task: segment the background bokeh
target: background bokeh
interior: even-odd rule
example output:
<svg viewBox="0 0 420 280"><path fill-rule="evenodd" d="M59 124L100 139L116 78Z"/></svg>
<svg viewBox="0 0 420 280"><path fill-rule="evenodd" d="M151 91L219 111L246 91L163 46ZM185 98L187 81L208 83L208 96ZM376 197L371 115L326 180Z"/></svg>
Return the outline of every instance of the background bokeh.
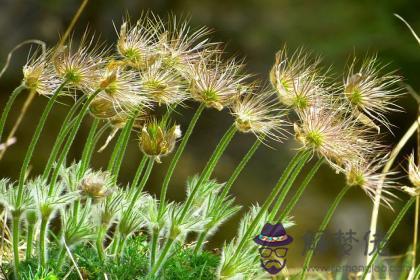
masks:
<svg viewBox="0 0 420 280"><path fill-rule="evenodd" d="M413 88L420 91L420 81L418 77L420 61L419 47L407 29L392 13L398 13L411 23L415 30L420 31L420 2L404 0L384 1L354 1L305 0L297 1L273 0L161 0L153 1L91 0L76 27L74 37L79 38L87 26L110 45L117 39L113 24L118 27L126 13L134 20L144 11L151 11L165 17L168 13L191 16L191 26L198 27L205 25L214 29L213 40L227 42L226 49L229 53L246 58L248 70L262 80L266 80L276 52L285 44L291 49L303 46L322 57L326 67L330 66L339 81L347 61L354 54L361 56L377 53L381 61L389 64L389 69L396 69ZM7 53L18 43L31 37L46 41L50 46L54 45L67 26L81 1L67 0L0 0L0 66L4 63ZM262 202L278 178L297 147L292 136L284 144L261 148L238 179L231 192L246 210L252 203ZM296 266L302 263L303 237L306 232L316 230L327 208L344 183L342 176L336 175L329 167L323 167L306 191L294 212L296 226L288 231L296 240L290 247L289 266ZM228 113L207 110L200 121L184 154L169 189L170 199L181 200L184 195L184 183L187 177L199 172L221 136L232 120ZM321 254L317 254L314 263L323 264L336 264L342 262L353 264L363 263L364 235L368 229L372 202L361 191L354 189L347 196L339 207L329 227L330 234L351 229L357 232L359 241L349 256L342 258L339 253L340 246L330 238L328 249ZM5 157L0 163L0 177L17 178L21 162L36 123L45 104L45 98L37 97L17 134L17 144L10 148ZM57 105L45 129L33 160L32 175L42 170L66 109L65 105ZM237 135L218 165L214 176L220 181L225 181L253 141L254 137L247 135ZM388 145L395 144L416 117L417 104L407 95L397 102L405 111L390 115L394 135L389 135L384 139ZM28 51L27 47L17 52L13 59L10 67L0 81L0 107L4 106L8 96L21 79L21 67L25 63ZM398 229L386 254L403 254L412 239L413 209ZM135 170L140 158L140 153L136 145L136 137L132 137L121 175L122 183L129 181ZM212 241L211 247L220 247L223 241L231 238L235 234L239 215L222 227ZM164 159L164 163L157 166L147 187L149 191L158 194L169 159ZM392 222L395 213L387 209L381 209L379 230L384 231ZM70 159L78 157L90 123L86 122L78 137ZM96 168L105 167L109 154L109 149L95 157L94 164ZM194 109L181 110L182 114L175 117L184 129ZM401 172L406 165L404 158L415 146L414 138L397 162ZM17 115L19 106L16 106L9 119L6 134ZM407 197L400 193L401 200L394 203L397 210ZM18 105L25 99L21 96ZM408 182L402 177L402 183ZM197 106L191 102L190 107Z"/></svg>

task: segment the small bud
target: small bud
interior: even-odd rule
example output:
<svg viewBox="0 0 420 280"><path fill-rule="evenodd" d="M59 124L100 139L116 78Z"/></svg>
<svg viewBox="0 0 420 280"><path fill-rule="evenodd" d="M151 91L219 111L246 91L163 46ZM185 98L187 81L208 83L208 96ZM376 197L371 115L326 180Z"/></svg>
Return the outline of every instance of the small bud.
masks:
<svg viewBox="0 0 420 280"><path fill-rule="evenodd" d="M109 196L112 192L112 178L108 172L97 171L99 172L89 172L83 179L80 185L81 194L93 200L94 203L105 198Z"/></svg>
<svg viewBox="0 0 420 280"><path fill-rule="evenodd" d="M181 131L179 125L174 125L168 129L166 125L159 123L155 120L153 120L145 124L140 134L140 140L139 144L142 151L147 155L155 158L156 162L160 163L160 157L165 156L172 152L175 146L176 140L181 137Z"/></svg>

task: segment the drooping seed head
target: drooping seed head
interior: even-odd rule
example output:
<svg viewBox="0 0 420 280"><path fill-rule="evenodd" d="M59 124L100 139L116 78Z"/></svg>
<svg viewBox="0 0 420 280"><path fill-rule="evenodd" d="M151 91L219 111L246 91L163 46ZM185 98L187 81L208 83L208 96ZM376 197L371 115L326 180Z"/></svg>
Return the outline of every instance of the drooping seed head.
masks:
<svg viewBox="0 0 420 280"><path fill-rule="evenodd" d="M381 173L385 160L386 156L382 158L378 157L372 160L367 160L365 159L357 161L347 162L345 166L346 183L350 186L360 187L373 201L379 187L382 189L381 202L383 203L392 209L391 203L393 198L397 196L390 191L396 189L397 185L393 179L389 177L396 174L393 172L389 172L385 174Z"/></svg>
<svg viewBox="0 0 420 280"><path fill-rule="evenodd" d="M413 152L408 159L408 176L410 181L412 185L412 187L405 186L401 188L410 195L413 196L420 196L420 170L418 165L416 164L414 154Z"/></svg>
<svg viewBox="0 0 420 280"><path fill-rule="evenodd" d="M170 127L165 123L156 121L156 119L153 119L147 122L146 122L140 134L139 145L144 154L155 159L159 163L161 162L160 158L169 154L172 152L175 146L177 139L181 137L181 133L180 126L175 124Z"/></svg>
<svg viewBox="0 0 420 280"><path fill-rule="evenodd" d="M238 97L231 107L231 113L235 118L235 124L238 130L245 133L252 133L259 137L267 137L279 141L284 137L284 127L286 122L282 117L284 114L276 100L273 96L272 92L266 89L255 89L251 86L248 93Z"/></svg>
<svg viewBox="0 0 420 280"><path fill-rule="evenodd" d="M354 108L356 116L360 122L369 127L379 129L376 123L382 124L390 130L390 124L385 114L391 111L400 111L400 107L394 103L395 99L401 95L401 89L397 85L402 78L392 73L383 74L379 73L385 68L379 64L375 56L364 61L358 70L356 70L356 61L354 60L350 67L346 78L344 82L344 95L350 105Z"/></svg>

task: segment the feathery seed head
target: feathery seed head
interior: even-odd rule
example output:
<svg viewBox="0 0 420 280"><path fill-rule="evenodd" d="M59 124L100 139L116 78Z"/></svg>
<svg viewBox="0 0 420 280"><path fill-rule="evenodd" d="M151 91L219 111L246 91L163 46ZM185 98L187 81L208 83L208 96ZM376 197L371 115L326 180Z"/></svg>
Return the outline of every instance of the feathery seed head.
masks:
<svg viewBox="0 0 420 280"><path fill-rule="evenodd" d="M144 95L149 97L150 99L159 104L171 105L180 103L188 98L185 93L186 91L185 81L183 81L178 73L174 73L174 71L169 70L162 67L162 61L159 60L149 67L140 73L140 78L142 89L141 89Z"/></svg>
<svg viewBox="0 0 420 280"><path fill-rule="evenodd" d="M93 86L99 78L99 70L103 68L106 62L104 58L105 51L100 49L100 48L94 41L93 37L89 40L86 33L81 40L79 45L76 49L72 41L70 41L69 45L57 50L53 57L53 62L56 72L59 77L67 82L68 87L81 90L86 93L90 92Z"/></svg>
<svg viewBox="0 0 420 280"><path fill-rule="evenodd" d="M180 126L174 124L173 126L169 127L166 122L158 122L155 118L145 123L141 132L140 133L140 138L139 145L144 154L155 159L159 163L161 162L160 158L169 154L172 152L175 146L177 139L181 137L181 133Z"/></svg>
<svg viewBox="0 0 420 280"><path fill-rule="evenodd" d="M242 84L248 76L241 73L243 66L244 65L238 64L234 59L224 63L219 55L214 58L203 59L194 64L191 65L188 72L190 84L189 90L193 99L204 104L208 107L215 108L220 111L226 106L231 105L237 98L241 91Z"/></svg>
<svg viewBox="0 0 420 280"><path fill-rule="evenodd" d="M33 56L26 64L23 68L23 80L24 84L28 89L36 92L41 95L47 96L52 95L54 91L58 88L61 82L59 78L57 77L53 68L48 64L47 60L51 53L47 53L42 55L38 57Z"/></svg>
<svg viewBox="0 0 420 280"><path fill-rule="evenodd" d="M135 23L137 24L131 26L130 22L128 20L124 22L121 26L118 38L117 46L117 50L119 54L123 57L125 62L130 66L136 69L143 69L148 63L153 61L156 54L155 47L156 35L151 27L148 23L146 17L142 17Z"/></svg>
<svg viewBox="0 0 420 280"><path fill-rule="evenodd" d="M356 60L351 65L344 83L344 96L355 111L356 116L363 115L358 118L360 122L369 127L379 128L375 123L383 124L386 128L390 128L389 122L385 115L389 111L399 111L401 108L394 103L395 99L401 94L401 89L396 85L401 81L401 77L397 76L392 73L388 73L383 75L379 73L385 68L379 65L376 57L372 57L363 62L360 69L356 70Z"/></svg>
<svg viewBox="0 0 420 280"><path fill-rule="evenodd" d="M296 51L293 55L289 57L285 48L276 54L276 61L270 72L270 80L272 85L277 92L279 99L281 103L298 111L306 109L313 105L322 98L323 86L325 78L319 75L318 72L319 59L312 60L308 55L304 54L302 49Z"/></svg>
<svg viewBox="0 0 420 280"><path fill-rule="evenodd" d="M281 109L279 109L277 101L273 97L273 93L266 90L260 90L246 94L241 97L238 97L231 107L231 112L235 119L235 124L238 130L244 133L248 133L250 132L254 134L258 137L268 137L275 140L282 140L284 130L283 127L285 122L282 118L283 113Z"/></svg>
<svg viewBox="0 0 420 280"><path fill-rule="evenodd" d="M391 203L392 199L396 197L391 191L392 189L396 189L396 185L395 181L391 178L388 177L396 174L393 172L389 172L386 174L381 174L382 169L386 158L386 156L382 158L377 157L371 160L362 159L358 161L346 162L344 170L345 168L346 181L349 186L359 187L374 201L376 192L378 186L382 186L381 202L388 206L388 207L392 209Z"/></svg>
<svg viewBox="0 0 420 280"><path fill-rule="evenodd" d="M324 158L338 171L342 170L341 166L343 162L358 159L360 156L361 145L356 141L359 137L359 133L354 124L354 120L346 117L342 115L342 109L338 108L337 110L333 111L320 107L312 107L299 113L300 124L295 124L294 127L297 140L301 142L303 148L312 150Z"/></svg>

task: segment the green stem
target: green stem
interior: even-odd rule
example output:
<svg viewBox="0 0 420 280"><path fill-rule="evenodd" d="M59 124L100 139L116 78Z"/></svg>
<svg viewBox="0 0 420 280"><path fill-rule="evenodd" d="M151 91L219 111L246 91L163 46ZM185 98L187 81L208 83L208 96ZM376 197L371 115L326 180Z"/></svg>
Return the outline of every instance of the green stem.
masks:
<svg viewBox="0 0 420 280"><path fill-rule="evenodd" d="M46 122L48 116L53 106L61 91L67 82L65 80L55 91L52 96L49 100L45 108L37 125L36 129L26 153L20 172L19 177L18 188L18 192L16 204L19 206L21 205L23 197L23 189L27 171L30 162L34 151Z"/></svg>
<svg viewBox="0 0 420 280"><path fill-rule="evenodd" d="M47 250L46 243L47 239L48 219L49 218L45 218L43 216L41 220L40 233L39 253L40 259L40 266L44 268L46 268L47 258Z"/></svg>
<svg viewBox="0 0 420 280"><path fill-rule="evenodd" d="M160 197L159 216L163 214L166 204L166 196L169 184L170 181L179 160L193 131L194 128L205 107L205 104L200 104L191 120L187 129L171 161L167 172L164 179L161 190Z"/></svg>
<svg viewBox="0 0 420 280"><path fill-rule="evenodd" d="M233 124L226 132L220 141L213 153L211 157L208 161L197 183L189 195L186 202L183 207L181 214L178 218L178 222L182 222L189 210L202 183L209 179L217 163L231 141L237 130L236 126Z"/></svg>
<svg viewBox="0 0 420 280"><path fill-rule="evenodd" d="M126 242L126 238L127 240L126 236L124 236L122 235L119 240L119 241L116 253L116 258L118 263L120 263L121 257L122 257L122 253L124 249Z"/></svg>
<svg viewBox="0 0 420 280"><path fill-rule="evenodd" d="M87 153L84 166L83 169L85 172L89 167L90 163L92 159L93 153L97 144L99 140L107 129L109 128L109 124L105 124L100 128L96 134L92 144L88 152Z"/></svg>
<svg viewBox="0 0 420 280"><path fill-rule="evenodd" d="M15 88L9 98L4 109L0 119L0 144L6 120L11 109L18 95L26 88L23 83L22 84Z"/></svg>
<svg viewBox="0 0 420 280"><path fill-rule="evenodd" d="M377 249L373 255L369 263L366 267L361 278L361 280L363 280L367 277L368 273L371 269L379 255L384 248L387 243L392 236L399 224L410 208L414 203L416 199L416 197L411 197L406 203L397 216L389 229L385 235L383 240L380 243Z"/></svg>
<svg viewBox="0 0 420 280"><path fill-rule="evenodd" d="M135 187L136 186L137 186L139 181L144 168L148 159L149 158L145 155L144 154L140 162L136 171L135 176L133 180L131 185Z"/></svg>
<svg viewBox="0 0 420 280"><path fill-rule="evenodd" d="M86 98L82 97L73 105L67 114L60 129L55 142L54 144L42 176L43 176L43 179L47 180L53 167L58 154L61 150L62 144L66 138L67 135L74 124L76 120L72 120L72 118L77 110Z"/></svg>
<svg viewBox="0 0 420 280"><path fill-rule="evenodd" d="M369 231L370 233L368 247L368 251L372 251L374 243L370 241L372 241L374 237L373 236L376 232L380 206L381 202L381 197L383 182L386 178L385 178L392 166L396 158L402 149L407 143L411 137L416 131L419 126L420 116L413 123L397 144L393 149L382 171L382 182L380 182L377 188L374 200L374 204L372 209L370 227ZM370 264L371 256L368 254L366 258L366 265ZM369 272L368 279L372 278L371 277Z"/></svg>
<svg viewBox="0 0 420 280"><path fill-rule="evenodd" d="M175 240L173 239L168 239L168 241L166 242L164 247L158 258L157 262L152 266L151 273L152 276L156 276L157 274L160 270L163 264L166 259L166 256L169 252Z"/></svg>
<svg viewBox="0 0 420 280"><path fill-rule="evenodd" d="M152 268L155 262L156 257L156 253L158 249L159 235L159 228L154 228L152 231L151 243L150 258L150 268Z"/></svg>
<svg viewBox="0 0 420 280"><path fill-rule="evenodd" d="M60 168L64 162L70 149L73 142L82 122L82 121L86 114L88 110L90 104L93 99L99 94L100 90L96 90L95 92L90 95L85 103L82 108L80 113L78 115L75 123L70 133L67 138L67 140L61 151L60 157L59 158L57 162L57 168L55 168L52 176L49 188L49 195L51 195L53 191L59 174Z"/></svg>
<svg viewBox="0 0 420 280"><path fill-rule="evenodd" d="M114 178L116 181L121 167L122 162L128 143L130 135L131 134L133 125L138 114L139 113L135 112L123 129L123 131L120 136L122 136L122 140L120 144L119 142L114 149L118 151L117 152L113 165L112 173L114 176Z"/></svg>
<svg viewBox="0 0 420 280"><path fill-rule="evenodd" d="M105 228L102 226L101 226L98 233L96 241L96 249L97 247L98 256L101 262L103 262L105 258L104 248L103 245L103 241L105 237L106 232L106 228Z"/></svg>
<svg viewBox="0 0 420 280"><path fill-rule="evenodd" d="M61 269L63 265L65 259L65 255L66 251L63 245L60 249L58 256L58 262L57 260L56 270L59 272L61 272Z"/></svg>
<svg viewBox="0 0 420 280"><path fill-rule="evenodd" d="M345 186L339 193L336 197L332 204L327 211L327 213L322 222L318 230L309 250L308 251L305 258L304 263L300 277L301 280L304 279L305 273L306 272L308 268L316 247L322 235L330 221L338 205L341 201L346 193L351 189L351 186Z"/></svg>
<svg viewBox="0 0 420 280"><path fill-rule="evenodd" d="M250 238L256 227L259 223L261 219L278 195L282 187L285 183L288 178L292 173L292 172L299 163L300 162L306 162L309 157L310 157L310 153L305 151L300 151L293 157L279 179L277 183L267 198L251 224L247 229L244 235L240 241L236 250L236 251L232 256L230 261L228 262L227 266L238 257L241 251Z"/></svg>
<svg viewBox="0 0 420 280"><path fill-rule="evenodd" d="M299 187L287 205L285 209L280 216L278 220L281 222L285 217L289 215L291 211L295 206L305 190L308 185L311 181L314 176L317 172L322 164L324 163L324 159L322 158L321 157L311 169L309 173L306 176L304 180Z"/></svg>
<svg viewBox="0 0 420 280"><path fill-rule="evenodd" d="M82 173L77 175L81 176L83 174L89 165L88 159L90 154L90 151L94 148L92 147L96 144L94 140L95 140L95 134L100 122L100 120L96 118L95 117L90 128L88 136L86 140L86 143L83 150L81 160L81 168L80 173Z"/></svg>
<svg viewBox="0 0 420 280"><path fill-rule="evenodd" d="M214 208L214 211L218 211L219 208L223 202L225 197L227 196L231 188L238 177L251 158L262 143L263 139L257 139L237 166L232 174L229 179L224 186L222 192L219 196L218 203ZM197 242L194 251L195 255L202 250L203 244L206 239L209 230L200 233L197 239Z"/></svg>
<svg viewBox="0 0 420 280"><path fill-rule="evenodd" d="M13 245L14 268L14 271L16 279L20 279L20 271L19 248L19 232L20 220L21 214L19 213L12 213L12 229L13 233L12 237L13 237L12 241Z"/></svg>
<svg viewBox="0 0 420 280"><path fill-rule="evenodd" d="M276 199L275 202L273 209L272 208L271 213L268 218L270 222L271 221L274 222L275 218L278 214L279 210L285 199L292 186L298 175L299 175L306 163L306 161L300 161L296 166L286 184L282 189L280 193Z"/></svg>
<svg viewBox="0 0 420 280"><path fill-rule="evenodd" d="M33 240L34 236L35 224L31 223L28 224L27 233L27 240L26 245L27 243L26 254L26 259L27 261L31 258L32 254Z"/></svg>

